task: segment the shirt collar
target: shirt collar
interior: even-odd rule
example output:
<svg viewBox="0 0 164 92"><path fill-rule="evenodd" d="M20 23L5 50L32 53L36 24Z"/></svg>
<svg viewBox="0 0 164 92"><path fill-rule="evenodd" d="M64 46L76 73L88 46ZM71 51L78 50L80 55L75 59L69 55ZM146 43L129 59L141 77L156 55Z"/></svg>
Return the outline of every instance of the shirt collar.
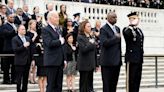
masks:
<svg viewBox="0 0 164 92"><path fill-rule="evenodd" d="M48 24L55 30L56 27L50 23Z"/></svg>
<svg viewBox="0 0 164 92"><path fill-rule="evenodd" d="M113 29L114 26L115 28L115 25L113 25L107 21L107 24Z"/></svg>
<svg viewBox="0 0 164 92"><path fill-rule="evenodd" d="M19 34L17 35L21 38L26 37Z"/></svg>

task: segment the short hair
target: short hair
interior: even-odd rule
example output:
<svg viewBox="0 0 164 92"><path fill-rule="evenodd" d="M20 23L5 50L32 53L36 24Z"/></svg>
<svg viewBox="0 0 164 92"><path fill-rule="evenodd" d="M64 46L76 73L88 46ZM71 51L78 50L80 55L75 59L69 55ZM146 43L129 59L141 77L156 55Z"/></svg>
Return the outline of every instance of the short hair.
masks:
<svg viewBox="0 0 164 92"><path fill-rule="evenodd" d="M55 11L50 11L47 16L48 22L49 20L53 15L54 13L57 14L59 14Z"/></svg>
<svg viewBox="0 0 164 92"><path fill-rule="evenodd" d="M22 24L21 24L19 25L18 25L17 30L18 32L21 26L22 26L26 27Z"/></svg>

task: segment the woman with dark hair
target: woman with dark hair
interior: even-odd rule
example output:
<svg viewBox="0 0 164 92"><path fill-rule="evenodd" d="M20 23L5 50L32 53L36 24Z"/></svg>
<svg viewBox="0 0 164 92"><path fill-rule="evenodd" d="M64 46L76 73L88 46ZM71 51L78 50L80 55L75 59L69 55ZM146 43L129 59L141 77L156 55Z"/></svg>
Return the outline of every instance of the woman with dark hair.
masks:
<svg viewBox="0 0 164 92"><path fill-rule="evenodd" d="M75 38L76 40L75 35L75 30L73 26L73 22L72 19L68 18L67 18L64 25L63 30L63 36L66 40L66 35L70 33L73 35L73 44L76 45L76 43Z"/></svg>
<svg viewBox="0 0 164 92"><path fill-rule="evenodd" d="M39 14L39 7L37 6L36 5L33 9L33 14L31 15L32 19L36 20L36 15Z"/></svg>
<svg viewBox="0 0 164 92"><path fill-rule="evenodd" d="M91 24L87 21L83 21L80 26L80 29L79 34L77 38L78 46L79 47L78 52L79 52L78 55L79 55L77 61L77 69L79 70L80 74L80 84L79 89L80 87L80 92L92 92L93 90L93 72L96 67L96 69L97 71L96 65L97 67L96 46L95 40L91 33L92 33L91 30Z"/></svg>
<svg viewBox="0 0 164 92"><path fill-rule="evenodd" d="M68 92L75 92L74 87L74 81L76 73L76 63L75 54L76 48L77 47L73 46L73 37L72 33L68 33L66 36L66 41L67 41L65 46L66 54L67 67L65 68L66 78L67 82Z"/></svg>
<svg viewBox="0 0 164 92"><path fill-rule="evenodd" d="M59 20L59 24L63 29L64 25L64 24L67 18L66 7L63 3L62 5L60 5Z"/></svg>

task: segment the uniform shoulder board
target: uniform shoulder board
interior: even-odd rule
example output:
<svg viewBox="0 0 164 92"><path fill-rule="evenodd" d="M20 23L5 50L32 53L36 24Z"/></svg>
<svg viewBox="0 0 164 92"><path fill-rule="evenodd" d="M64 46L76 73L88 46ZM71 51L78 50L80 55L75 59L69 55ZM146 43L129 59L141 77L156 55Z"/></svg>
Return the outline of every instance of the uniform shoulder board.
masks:
<svg viewBox="0 0 164 92"><path fill-rule="evenodd" d="M133 30L134 29L130 26L128 26L124 28L124 31L127 31L129 29Z"/></svg>

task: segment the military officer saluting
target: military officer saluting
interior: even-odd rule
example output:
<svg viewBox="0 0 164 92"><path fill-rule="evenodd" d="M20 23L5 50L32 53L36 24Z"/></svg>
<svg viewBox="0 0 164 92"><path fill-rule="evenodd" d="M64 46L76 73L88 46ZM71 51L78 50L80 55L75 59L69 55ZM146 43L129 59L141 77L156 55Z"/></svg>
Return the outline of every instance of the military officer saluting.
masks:
<svg viewBox="0 0 164 92"><path fill-rule="evenodd" d="M127 75L127 92L139 92L140 85L142 72L143 56L144 51L143 50L143 44L144 36L141 29L138 27L139 21L139 17L137 13L135 12L133 12L127 15L129 19L129 24L130 22L129 26L124 28L123 31L123 35L125 39L126 45L125 61L126 65Z"/></svg>

